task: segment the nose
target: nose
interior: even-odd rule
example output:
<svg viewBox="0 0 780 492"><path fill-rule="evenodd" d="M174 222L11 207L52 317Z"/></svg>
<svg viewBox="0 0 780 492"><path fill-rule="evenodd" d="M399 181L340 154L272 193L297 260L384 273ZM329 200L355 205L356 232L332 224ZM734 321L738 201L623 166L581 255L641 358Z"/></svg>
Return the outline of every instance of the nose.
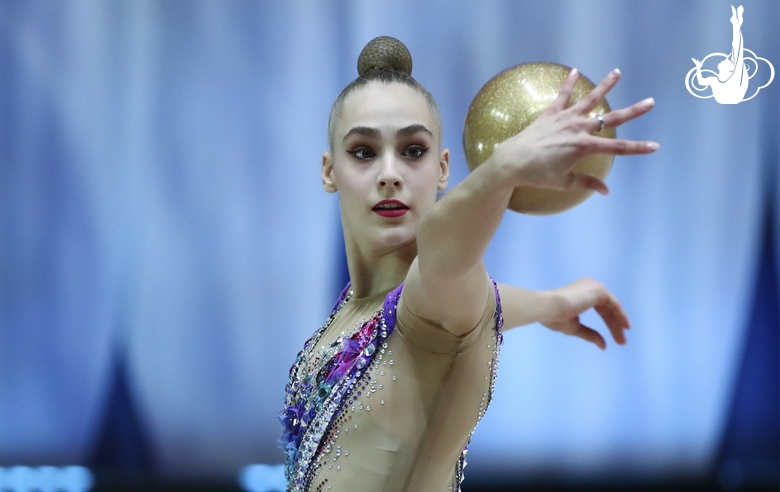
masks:
<svg viewBox="0 0 780 492"><path fill-rule="evenodd" d="M403 182L398 163L394 155L388 155L380 161L380 168L377 177L377 184L378 188L382 189L390 187L401 188Z"/></svg>

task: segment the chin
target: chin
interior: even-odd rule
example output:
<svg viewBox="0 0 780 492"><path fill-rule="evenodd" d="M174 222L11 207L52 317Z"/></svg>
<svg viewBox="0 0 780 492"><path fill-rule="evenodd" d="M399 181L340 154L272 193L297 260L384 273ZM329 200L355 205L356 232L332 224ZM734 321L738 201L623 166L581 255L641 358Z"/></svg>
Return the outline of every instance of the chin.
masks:
<svg viewBox="0 0 780 492"><path fill-rule="evenodd" d="M380 246L383 247L394 249L400 248L411 244L416 243L416 229L408 225L401 226L390 229L385 229L375 237L381 242Z"/></svg>

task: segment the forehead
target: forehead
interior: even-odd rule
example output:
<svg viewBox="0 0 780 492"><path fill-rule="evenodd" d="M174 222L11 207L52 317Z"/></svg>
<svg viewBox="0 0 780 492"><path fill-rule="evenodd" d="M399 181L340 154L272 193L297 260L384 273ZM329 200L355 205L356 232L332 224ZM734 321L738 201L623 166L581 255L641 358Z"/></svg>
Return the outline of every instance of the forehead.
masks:
<svg viewBox="0 0 780 492"><path fill-rule="evenodd" d="M395 133L396 129L402 128L415 124L422 124L433 132L435 137L440 137L439 132L438 122L426 99L422 94L410 87L399 83L392 83L372 82L351 92L344 101L339 119L335 131L336 140L340 140L351 128L358 126L376 128L382 132Z"/></svg>

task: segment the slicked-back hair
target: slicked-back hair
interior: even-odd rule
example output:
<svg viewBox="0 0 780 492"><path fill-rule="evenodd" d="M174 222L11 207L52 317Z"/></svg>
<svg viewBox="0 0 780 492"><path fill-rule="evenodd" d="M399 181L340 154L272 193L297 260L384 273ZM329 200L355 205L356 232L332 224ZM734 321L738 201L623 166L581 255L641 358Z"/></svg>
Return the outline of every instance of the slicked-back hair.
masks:
<svg viewBox="0 0 780 492"><path fill-rule="evenodd" d="M373 82L378 82L387 84L396 83L405 85L413 89L425 97L429 107L434 114L439 128L439 139L441 139L442 127L440 112L437 104L431 93L411 76L404 72L393 70L373 69L359 76L343 89L333 104L330 113L328 123L328 139L331 152L333 151L334 143L334 135L336 123L341 114L345 99L352 92Z"/></svg>

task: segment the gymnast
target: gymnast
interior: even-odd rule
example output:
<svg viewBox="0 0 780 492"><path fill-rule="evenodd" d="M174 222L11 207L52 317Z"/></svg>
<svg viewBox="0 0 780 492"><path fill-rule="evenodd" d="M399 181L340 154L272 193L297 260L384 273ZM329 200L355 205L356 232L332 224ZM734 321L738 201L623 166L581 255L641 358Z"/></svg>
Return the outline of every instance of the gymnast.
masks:
<svg viewBox="0 0 780 492"><path fill-rule="evenodd" d="M651 98L594 119L587 114L621 78L615 69L588 95L567 109L578 71L570 72L557 99L531 126L497 146L490 158L439 200L437 196L448 185L450 154L442 145L442 127L438 108L431 94L411 76L411 59L401 42L384 36L368 44L359 58L359 76L341 92L332 107L328 126L330 150L323 154L321 171L324 190L338 193L350 280L323 326L308 340L291 368L281 420L284 431L280 442L287 455L285 469L289 491L460 491L467 446L476 425L491 401L503 330L539 321L552 330L583 338L605 349L603 336L580 323L579 314L594 307L618 344L624 344L629 321L618 300L601 283L585 278L558 289L536 292L494 283L481 260L502 219L513 190L520 185L564 190L587 189L608 193L603 180L570 171L580 158L597 153L629 155L651 153L659 147L655 142L600 138L592 134L606 126L613 128L648 112L654 104Z"/></svg>
<svg viewBox="0 0 780 492"><path fill-rule="evenodd" d="M718 65L718 76L702 77L702 67L703 61L692 59L695 65L697 83L703 88L710 85L716 102L723 104L737 104L742 102L749 85L748 67L745 63L744 50L744 42L741 32L744 8L740 5L736 11L732 5L732 16L730 20L732 27L732 50L729 56L723 59Z"/></svg>

